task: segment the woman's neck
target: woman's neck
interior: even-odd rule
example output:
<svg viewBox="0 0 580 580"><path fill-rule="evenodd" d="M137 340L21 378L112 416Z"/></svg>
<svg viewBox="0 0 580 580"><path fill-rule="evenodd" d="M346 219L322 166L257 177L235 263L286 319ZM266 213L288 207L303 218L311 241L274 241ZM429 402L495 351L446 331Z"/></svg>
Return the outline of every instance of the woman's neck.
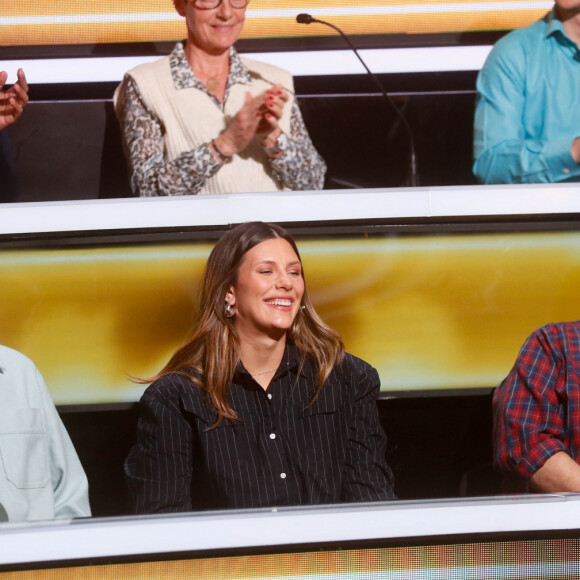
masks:
<svg viewBox="0 0 580 580"><path fill-rule="evenodd" d="M218 54L210 54L188 41L185 47L184 51L189 64L195 75L206 87L211 92L223 103L230 65L229 54L229 50Z"/></svg>
<svg viewBox="0 0 580 580"><path fill-rule="evenodd" d="M285 348L286 340L285 335L283 339L275 341L271 340L266 340L257 342L244 340L240 340L240 358L247 371L253 376L254 380L266 390L269 386L279 366L283 356Z"/></svg>

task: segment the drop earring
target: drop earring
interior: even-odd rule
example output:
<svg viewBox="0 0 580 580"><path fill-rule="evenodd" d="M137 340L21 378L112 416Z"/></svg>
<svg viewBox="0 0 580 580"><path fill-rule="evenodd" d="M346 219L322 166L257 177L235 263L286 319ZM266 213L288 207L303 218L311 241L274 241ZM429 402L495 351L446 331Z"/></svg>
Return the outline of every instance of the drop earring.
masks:
<svg viewBox="0 0 580 580"><path fill-rule="evenodd" d="M230 303L226 301L224 309L225 309L225 316L228 318L233 318L235 314L235 310L234 306Z"/></svg>

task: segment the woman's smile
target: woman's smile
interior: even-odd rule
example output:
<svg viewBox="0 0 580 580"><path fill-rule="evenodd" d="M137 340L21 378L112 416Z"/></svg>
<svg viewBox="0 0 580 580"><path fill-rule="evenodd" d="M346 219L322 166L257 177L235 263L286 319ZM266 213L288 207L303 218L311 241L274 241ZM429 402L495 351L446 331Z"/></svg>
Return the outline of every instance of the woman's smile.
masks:
<svg viewBox="0 0 580 580"><path fill-rule="evenodd" d="M282 335L290 329L298 312L304 291L304 283L300 260L289 243L280 237L261 242L248 251L239 269L236 283L229 289L228 300L236 310L235 324L240 335L272 334L272 330Z"/></svg>
<svg viewBox="0 0 580 580"><path fill-rule="evenodd" d="M271 299L266 301L266 304L276 307L284 308L288 307L288 308L292 306L292 300L290 299L285 299L279 298L281 299Z"/></svg>

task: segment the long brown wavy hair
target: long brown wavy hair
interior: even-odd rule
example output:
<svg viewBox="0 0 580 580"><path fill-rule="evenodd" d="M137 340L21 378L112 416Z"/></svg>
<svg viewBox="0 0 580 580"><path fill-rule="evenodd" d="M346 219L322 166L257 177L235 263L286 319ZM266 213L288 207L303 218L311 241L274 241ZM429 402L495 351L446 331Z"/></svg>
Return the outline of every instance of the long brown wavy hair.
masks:
<svg viewBox="0 0 580 580"><path fill-rule="evenodd" d="M232 383L235 371L239 361L239 339L233 318L225 317L225 298L230 287L236 284L239 268L247 252L257 245L270 239L279 238L286 240L292 247L301 262L300 254L291 235L280 226L261 222L248 222L235 227L220 238L210 254L204 271L199 318L189 341L175 352L169 361L156 376L138 380L143 383L153 381L169 373L177 373L187 377L208 393L210 400L218 414L217 426L224 417L237 422L238 415L228 402L228 389ZM342 360L344 353L344 346L339 334L323 322L316 312L309 298L305 284L301 307L287 335L287 339L295 344L302 358L309 356L316 362L318 370L318 385L313 402L319 394L325 381L336 364Z"/></svg>

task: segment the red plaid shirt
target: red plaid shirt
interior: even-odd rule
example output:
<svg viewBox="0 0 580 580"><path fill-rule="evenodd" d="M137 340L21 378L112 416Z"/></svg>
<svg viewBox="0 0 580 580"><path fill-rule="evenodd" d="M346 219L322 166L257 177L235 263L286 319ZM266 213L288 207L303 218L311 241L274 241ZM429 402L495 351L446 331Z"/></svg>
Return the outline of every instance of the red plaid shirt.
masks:
<svg viewBox="0 0 580 580"><path fill-rule="evenodd" d="M493 400L494 414L494 460L497 468L527 482L532 476L551 456L560 451L565 451L579 464L580 434L580 321L547 325L534 332L526 341L511 372L495 391Z"/></svg>

